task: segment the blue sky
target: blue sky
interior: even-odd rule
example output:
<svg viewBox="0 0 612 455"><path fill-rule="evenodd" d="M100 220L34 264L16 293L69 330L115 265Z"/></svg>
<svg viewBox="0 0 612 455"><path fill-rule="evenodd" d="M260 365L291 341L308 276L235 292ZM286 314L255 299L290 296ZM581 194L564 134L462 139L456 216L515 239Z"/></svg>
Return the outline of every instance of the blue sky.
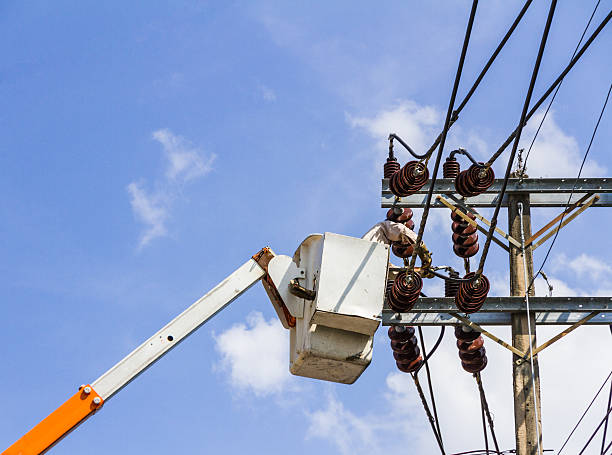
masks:
<svg viewBox="0 0 612 455"><path fill-rule="evenodd" d="M0 346L0 446L6 447L74 392L79 384L92 381L265 245L289 256L309 233L327 231L359 237L385 215L380 206L380 182L388 132L396 132L423 150L441 129L469 10L469 2L191 2L5 2L0 3L0 130L0 292L4 342ZM398 447L412 447L415 453L433 453L436 449L412 383L396 371L384 332L378 331L372 364L354 386L335 385L289 376L288 341L262 288L256 286L103 407L102 411L53 449L53 453L205 453L224 452L375 453ZM517 123L549 2L537 1L453 129L447 147L462 146L487 159ZM576 173L610 82L612 34L607 28L564 83L528 163L530 176L572 176ZM541 357L545 448L557 448L610 368L601 355L610 341L607 328L582 328ZM612 290L608 209L592 209L562 231L546 269L558 295L610 294ZM481 448L476 390L468 374L461 371L451 335L431 363L440 397L442 428L450 451ZM559 2L535 93L537 97L567 63L595 2ZM461 98L519 9L522 2L487 1L479 6L460 91ZM513 447L510 356L486 341L491 362L483 374L503 447ZM448 212L435 213L425 239L437 263L459 264L451 254ZM610 176L611 115L607 111L592 149L585 176ZM494 249L486 267L498 296L507 293L507 258ZM556 209L534 212L535 228L556 214ZM612 5L603 0L593 23L598 24ZM440 283L426 283L429 293L440 293ZM531 122L524 133L526 143L537 124ZM541 340L552 336L556 329L541 329Z"/></svg>

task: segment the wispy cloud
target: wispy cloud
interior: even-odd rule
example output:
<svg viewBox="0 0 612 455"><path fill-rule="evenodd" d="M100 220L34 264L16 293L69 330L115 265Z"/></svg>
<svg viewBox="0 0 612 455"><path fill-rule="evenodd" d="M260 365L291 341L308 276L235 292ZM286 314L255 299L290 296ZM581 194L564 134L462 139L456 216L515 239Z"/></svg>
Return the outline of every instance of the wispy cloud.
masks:
<svg viewBox="0 0 612 455"><path fill-rule="evenodd" d="M130 203L135 216L145 227L139 242L139 247L142 248L150 243L153 239L167 235L167 223L173 203L185 184L203 176L211 171L216 155L212 154L204 155L202 151L180 136L176 135L168 129L161 129L152 133L152 138L161 144L167 160L167 166L163 177L155 181L154 190L147 190L144 180L130 182L127 187L127 191L130 197Z"/></svg>

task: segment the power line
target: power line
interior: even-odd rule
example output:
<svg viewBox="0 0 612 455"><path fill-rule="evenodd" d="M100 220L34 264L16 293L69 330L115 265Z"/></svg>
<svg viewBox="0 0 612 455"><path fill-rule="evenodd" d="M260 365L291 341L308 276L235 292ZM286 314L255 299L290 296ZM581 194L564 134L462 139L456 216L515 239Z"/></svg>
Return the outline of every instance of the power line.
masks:
<svg viewBox="0 0 612 455"><path fill-rule="evenodd" d="M589 142L587 149L584 156L576 178L568 199L565 210L563 212L554 236L543 261L537 273L533 275L533 277L527 289L531 288L534 281L541 272L550 254L561 229L561 224L562 224L572 197L574 193L591 148L600 123L606 108L612 89L612 82L609 88L603 105Z"/></svg>
<svg viewBox="0 0 612 455"><path fill-rule="evenodd" d="M612 9L588 39L572 60L549 87L546 91L534 105L527 115L524 121L526 123L554 90L557 86L571 70L584 54L588 48L599 34L605 27L612 17ZM499 157L515 137L520 126L519 124L505 141L492 156L486 164L487 166L491 166L495 160Z"/></svg>
<svg viewBox="0 0 612 455"><path fill-rule="evenodd" d="M459 114L472 96L482 80L505 45L522 19L527 10L531 4L533 0L527 0L512 24L492 54L469 90L457 108L453 111L449 127L453 125L458 118ZM431 154L439 144L443 134L441 132L425 154L427 157Z"/></svg>
<svg viewBox="0 0 612 455"><path fill-rule="evenodd" d="M523 107L519 123L519 127L516 133L512 150L509 159L504 179L491 222L490 227L483 249L478 269L475 275L477 277L482 274L488 252L497 223L497 219L505 192L520 139L522 129L526 121L527 112L531 99L546 44L557 2L557 0L552 0L547 19L542 36L535 64L532 72L531 79Z"/></svg>
<svg viewBox="0 0 612 455"><path fill-rule="evenodd" d="M545 120L552 105L561 87L563 80L557 85L557 86L553 95L540 122L535 134L529 146L523 165L523 169L527 169L527 162L534 144ZM590 25L599 5L601 0L598 0L588 21L584 29L576 47L570 59L570 61L574 58Z"/></svg>
<svg viewBox="0 0 612 455"><path fill-rule="evenodd" d="M605 379L593 398L575 425L570 433L557 453L557 455L560 455L562 451L567 444L574 433L590 409L612 375L612 369Z"/></svg>
<svg viewBox="0 0 612 455"><path fill-rule="evenodd" d="M415 265L417 253L424 231L430 207L435 183L447 134L450 127L450 122L453 109L463 68L464 63L476 12L478 0L473 0L472 6L465 34L458 66L453 87L442 134L429 189L426 202L421 221L413 254L410 263L411 270Z"/></svg>

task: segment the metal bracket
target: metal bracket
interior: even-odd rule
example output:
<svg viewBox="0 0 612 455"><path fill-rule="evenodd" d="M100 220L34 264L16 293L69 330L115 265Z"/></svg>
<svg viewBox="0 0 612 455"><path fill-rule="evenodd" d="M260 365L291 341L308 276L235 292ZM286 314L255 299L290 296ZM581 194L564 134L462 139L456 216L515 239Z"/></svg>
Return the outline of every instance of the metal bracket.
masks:
<svg viewBox="0 0 612 455"><path fill-rule="evenodd" d="M584 203L592 194L592 193L584 196L561 213L533 235L528 240L525 247L532 245L533 241L538 237L568 214L578 207L581 206L577 211L563 221L561 225L547 233L544 237L534 244L533 244L532 249L534 250L565 226L592 205L600 199L600 195L594 195L588 202Z"/></svg>
<svg viewBox="0 0 612 455"><path fill-rule="evenodd" d="M549 340L533 350L530 356L528 351L518 359L515 361L516 365L520 365L524 362L529 361L533 358L535 358L539 352L548 347L577 328L590 320L599 314L599 312L593 312L588 315Z"/></svg>

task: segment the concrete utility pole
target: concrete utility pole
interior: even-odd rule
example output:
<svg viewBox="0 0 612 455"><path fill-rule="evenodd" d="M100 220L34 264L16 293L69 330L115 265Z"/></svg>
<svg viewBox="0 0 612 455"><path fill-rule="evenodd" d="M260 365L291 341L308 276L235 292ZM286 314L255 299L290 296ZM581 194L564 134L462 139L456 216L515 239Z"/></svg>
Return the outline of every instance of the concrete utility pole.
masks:
<svg viewBox="0 0 612 455"><path fill-rule="evenodd" d="M527 361L517 364L518 356L513 354L513 384L516 446L518 455L534 455L538 453L538 434L540 438L539 447L542 447L539 366L537 357L534 358L534 377L531 376L531 363ZM524 296L526 288L533 278L533 262L532 251L529 246L525 251L525 262L527 266L527 284L525 280L524 265L522 251L518 248L510 245L509 259L510 263L510 296ZM518 207L519 201L523 206L522 222L524 231L525 241L531 237L531 225L529 195L515 195L509 195L508 206L509 234L516 239L521 239L521 222ZM529 351L529 335L527 314L523 313L513 313L511 317L512 337L512 345L524 353ZM536 347L536 317L535 312L531 312L531 346ZM535 381L536 403L534 401L532 381ZM534 285L529 291L530 296L534 296ZM538 419L536 428L536 414Z"/></svg>

